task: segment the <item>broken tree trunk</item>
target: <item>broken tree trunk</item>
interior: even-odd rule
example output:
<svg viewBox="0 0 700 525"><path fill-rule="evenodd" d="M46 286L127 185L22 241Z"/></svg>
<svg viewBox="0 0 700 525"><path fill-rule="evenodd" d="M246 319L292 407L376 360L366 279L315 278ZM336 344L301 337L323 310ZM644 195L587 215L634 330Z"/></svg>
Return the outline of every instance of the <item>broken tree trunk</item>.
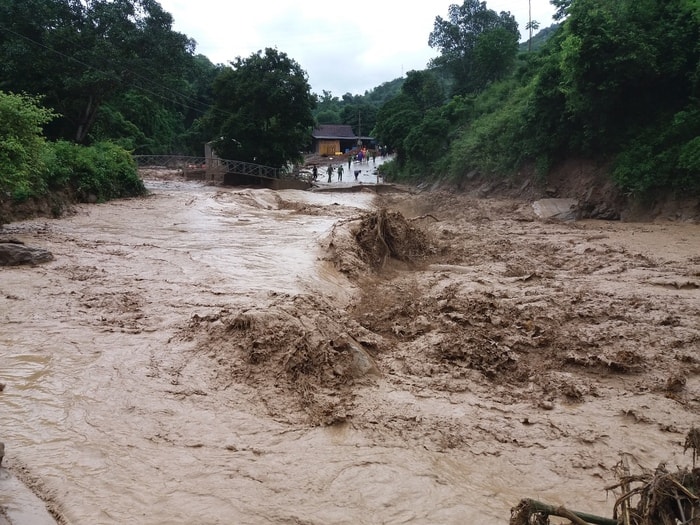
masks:
<svg viewBox="0 0 700 525"><path fill-rule="evenodd" d="M585 523L595 525L618 525L618 521L616 520L593 515L581 512L568 510L563 507L550 505L531 499L523 499L518 507L525 510L528 515L539 513L567 518L574 523ZM513 520L514 516L511 519L511 524L520 522ZM527 523L525 520L521 523Z"/></svg>

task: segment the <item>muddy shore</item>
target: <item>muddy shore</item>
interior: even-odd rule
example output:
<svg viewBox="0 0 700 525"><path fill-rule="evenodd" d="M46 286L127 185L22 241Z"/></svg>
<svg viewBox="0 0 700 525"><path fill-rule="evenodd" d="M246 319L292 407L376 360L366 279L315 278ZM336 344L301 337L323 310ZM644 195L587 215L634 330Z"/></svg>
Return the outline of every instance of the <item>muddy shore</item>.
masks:
<svg viewBox="0 0 700 525"><path fill-rule="evenodd" d="M0 397L7 423L2 432L9 466L33 487L61 523L507 523L511 507L526 496L607 516L613 506L603 487L614 480L613 468L624 452L641 468L689 463L680 445L690 426L699 424L700 392L700 225L685 222L541 221L527 201L434 191L391 193L323 193L219 188L163 177L149 181L151 197L76 208L76 214L62 219L17 222L3 229L23 242L50 250L56 259L40 266L2 268L0 379L8 388Z"/></svg>

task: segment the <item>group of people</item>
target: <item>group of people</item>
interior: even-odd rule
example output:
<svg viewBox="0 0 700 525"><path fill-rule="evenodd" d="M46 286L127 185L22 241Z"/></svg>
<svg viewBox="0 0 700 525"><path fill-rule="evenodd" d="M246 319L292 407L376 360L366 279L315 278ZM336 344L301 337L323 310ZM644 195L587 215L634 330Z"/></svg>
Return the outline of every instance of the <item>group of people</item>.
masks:
<svg viewBox="0 0 700 525"><path fill-rule="evenodd" d="M361 164L366 161L369 165L370 159L376 166L376 157L378 153L382 156L385 156L386 147L379 147L378 149L368 150L365 146L355 152L349 152L347 158L347 169L348 173L352 171L355 181L358 181L359 176L362 172L362 168L357 169L357 165L353 170L353 163L357 163ZM329 164L325 169L328 184L333 181L333 173L337 172L337 181L342 183L345 170L342 163L336 166ZM318 167L315 163L312 167L312 180L317 181L319 176Z"/></svg>
<svg viewBox="0 0 700 525"><path fill-rule="evenodd" d="M377 150L369 150L365 147L363 147L353 154L353 153L349 154L348 163L349 165L354 160L360 163L366 162L369 163L370 157L376 166L376 158Z"/></svg>
<svg viewBox="0 0 700 525"><path fill-rule="evenodd" d="M329 164L326 169L326 171L328 178L327 182L329 183L332 182L332 176L335 169L333 165ZM314 164L312 168L312 180L317 182L318 178L318 167ZM342 164L337 167L338 181L342 181L344 169ZM356 179L357 181L357 174Z"/></svg>
<svg viewBox="0 0 700 525"><path fill-rule="evenodd" d="M342 164L335 167L331 164L326 167L327 181L329 183L331 183L333 179L333 173L336 172L338 182L342 182L345 170ZM317 182L319 173L318 172L318 166L313 164L312 171L312 180ZM359 176L363 170L360 169L354 169L354 176L356 182ZM349 160L348 165L349 166L348 171L350 170L351 166L352 160Z"/></svg>

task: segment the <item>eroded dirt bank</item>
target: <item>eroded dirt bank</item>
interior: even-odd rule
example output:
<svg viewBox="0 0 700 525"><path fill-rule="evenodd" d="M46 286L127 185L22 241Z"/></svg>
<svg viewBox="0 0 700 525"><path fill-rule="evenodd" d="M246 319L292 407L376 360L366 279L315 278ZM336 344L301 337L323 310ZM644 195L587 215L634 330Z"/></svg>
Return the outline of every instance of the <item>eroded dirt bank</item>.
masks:
<svg viewBox="0 0 700 525"><path fill-rule="evenodd" d="M700 390L700 226L680 223L540 222L528 203L431 192L376 197L371 193L341 195L210 188L176 181L151 181L152 197L79 208L79 214L62 220L16 223L6 228L15 238L52 250L56 260L39 267L2 269L0 377L9 386L0 399L7 416L3 434L10 466L31 481L65 523L507 523L511 507L525 496L609 516L612 504L602 488L614 480L612 468L626 451L645 467L689 463L679 444L697 419Z"/></svg>

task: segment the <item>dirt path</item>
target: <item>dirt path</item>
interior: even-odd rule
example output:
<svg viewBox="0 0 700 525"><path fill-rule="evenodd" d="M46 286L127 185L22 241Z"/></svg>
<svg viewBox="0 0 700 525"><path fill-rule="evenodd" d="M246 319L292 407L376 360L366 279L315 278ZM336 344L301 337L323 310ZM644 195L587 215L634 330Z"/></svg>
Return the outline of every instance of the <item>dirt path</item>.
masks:
<svg viewBox="0 0 700 525"><path fill-rule="evenodd" d="M215 189L173 181L152 181L150 198L82 208L68 220L11 224L12 235L54 251L57 260L41 267L4 269L0 302L3 321L0 380L9 386L0 399L8 415L7 460L31 482L65 523L505 523L516 502L528 496L606 516L613 506L603 487L614 480L613 468L625 452L644 467L689 463L680 446L689 427L697 422L700 394L700 226L680 223L538 222L528 203L431 192L374 197L372 193L336 194Z"/></svg>

